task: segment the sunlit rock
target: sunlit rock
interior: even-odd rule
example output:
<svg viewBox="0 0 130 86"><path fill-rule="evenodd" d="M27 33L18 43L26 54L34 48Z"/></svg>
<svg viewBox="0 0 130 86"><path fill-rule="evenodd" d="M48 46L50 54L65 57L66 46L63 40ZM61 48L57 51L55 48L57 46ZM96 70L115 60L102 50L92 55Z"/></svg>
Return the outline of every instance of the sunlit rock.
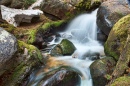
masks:
<svg viewBox="0 0 130 86"><path fill-rule="evenodd" d="M6 7L2 5L1 4L1 9L2 19L6 20L8 23L13 25L17 27L17 26L21 25L19 24L23 22L30 23L31 23L32 19L35 17L39 17L41 13L42 15L43 13L43 12L39 10L27 10L15 9Z"/></svg>

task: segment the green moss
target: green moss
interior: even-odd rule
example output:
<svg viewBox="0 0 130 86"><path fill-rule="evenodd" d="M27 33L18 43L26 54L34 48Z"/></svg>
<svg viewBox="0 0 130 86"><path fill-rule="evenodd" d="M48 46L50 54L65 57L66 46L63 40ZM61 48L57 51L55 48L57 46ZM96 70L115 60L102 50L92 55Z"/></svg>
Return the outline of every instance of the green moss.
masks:
<svg viewBox="0 0 130 86"><path fill-rule="evenodd" d="M130 84L130 77L128 76L124 76L119 78L118 78L109 86L129 86Z"/></svg>
<svg viewBox="0 0 130 86"><path fill-rule="evenodd" d="M60 45L62 49L63 55L69 55L73 54L73 53L76 49L72 42L68 41L70 40L64 39L63 39L59 45Z"/></svg>
<svg viewBox="0 0 130 86"><path fill-rule="evenodd" d="M35 55L36 55L37 59L38 58L41 62L43 58L41 53L40 50L35 47L35 46L27 44L22 41L18 41L19 51L23 51L25 47L26 48L27 48L30 56Z"/></svg>
<svg viewBox="0 0 130 86"><path fill-rule="evenodd" d="M36 37L37 29L32 29L34 30L29 30L26 34L30 35L28 36L28 40L27 43L31 44L35 41Z"/></svg>
<svg viewBox="0 0 130 86"><path fill-rule="evenodd" d="M105 51L104 49L106 55L113 57L114 57L115 60L118 60L119 56L117 53L112 51L110 47L108 47L108 42L106 42L104 46Z"/></svg>
<svg viewBox="0 0 130 86"><path fill-rule="evenodd" d="M49 29L51 27L58 27L62 24L66 22L67 21L61 20L57 21L55 21L46 23L42 25L39 29L40 30L45 31Z"/></svg>
<svg viewBox="0 0 130 86"><path fill-rule="evenodd" d="M0 24L0 28L1 27L5 28L8 32L13 33L15 29L16 31L16 29L13 25L9 24Z"/></svg>

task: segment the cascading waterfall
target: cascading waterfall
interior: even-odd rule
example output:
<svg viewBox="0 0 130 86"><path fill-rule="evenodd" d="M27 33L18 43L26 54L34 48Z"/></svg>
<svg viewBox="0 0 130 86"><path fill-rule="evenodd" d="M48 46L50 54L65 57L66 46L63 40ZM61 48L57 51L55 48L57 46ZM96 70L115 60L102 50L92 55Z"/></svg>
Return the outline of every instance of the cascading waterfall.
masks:
<svg viewBox="0 0 130 86"><path fill-rule="evenodd" d="M77 49L72 56L68 56L59 58L57 58L57 60L61 60L68 64L70 66L75 68L81 72L83 76L82 75L81 86L92 86L92 81L89 69L89 67L93 61L89 60L89 56L93 55L94 53L98 53L101 55L99 56L104 55L104 49L102 45L97 41L97 33L96 16L98 8L97 10L96 8L96 10L89 14L84 14L80 15L73 20L70 24L65 32L60 33L63 38L66 38L73 42L73 43ZM72 58L73 57L75 58Z"/></svg>
<svg viewBox="0 0 130 86"><path fill-rule="evenodd" d="M80 15L73 20L67 28L66 31L58 33L61 35L61 40L65 38L71 41L75 46L77 50L74 52L72 56L64 56L55 58L55 61L51 61L53 62L57 61L61 61L65 63L65 67L66 66L70 66L72 68L76 69L76 72L77 70L80 76L81 74L81 85L79 86L92 86L92 81L90 73L89 67L92 63L91 56L96 55L98 54L99 56L104 55L104 49L102 45L97 41L97 31L96 18L97 10L96 10L89 14L84 14ZM38 82L40 77L41 80L43 76L41 76L42 74L38 76L34 76L38 78L35 78L35 79L37 82L31 86L36 86L36 85ZM51 43L50 41L50 45L55 44L56 44L54 40L56 39L54 37L54 39ZM41 85L45 86L47 85L43 85L50 81L47 81ZM32 83L31 80L30 83ZM64 64L62 64L63 65L64 67Z"/></svg>

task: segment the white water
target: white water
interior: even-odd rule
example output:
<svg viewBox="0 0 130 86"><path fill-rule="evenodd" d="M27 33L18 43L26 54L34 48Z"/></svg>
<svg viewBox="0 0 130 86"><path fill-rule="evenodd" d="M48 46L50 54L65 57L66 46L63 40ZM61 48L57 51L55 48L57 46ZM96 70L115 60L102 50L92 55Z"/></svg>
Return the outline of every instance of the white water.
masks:
<svg viewBox="0 0 130 86"><path fill-rule="evenodd" d="M73 42L73 43L77 49L72 56L66 56L57 58L57 60L61 60L63 61L70 66L75 68L82 73L82 75L81 86L92 86L92 81L90 73L89 67L93 61L89 60L86 56L85 59L83 56L88 53L100 53L100 57L102 55L104 55L104 49L102 45L97 41L97 31L96 18L97 10L94 11L90 14L84 14L80 15L73 20L70 24L65 32L60 33L62 37L62 38L66 38ZM72 58L72 57L76 57L77 58Z"/></svg>

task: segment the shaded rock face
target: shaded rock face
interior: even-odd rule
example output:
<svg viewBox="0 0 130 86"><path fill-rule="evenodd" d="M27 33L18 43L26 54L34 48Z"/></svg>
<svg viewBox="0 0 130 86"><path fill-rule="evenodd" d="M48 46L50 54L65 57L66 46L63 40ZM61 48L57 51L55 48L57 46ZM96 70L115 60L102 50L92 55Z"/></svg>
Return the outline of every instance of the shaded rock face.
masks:
<svg viewBox="0 0 130 86"><path fill-rule="evenodd" d="M121 53L124 49L124 48L127 38L130 28L130 15L128 15L124 17L119 20L113 27L105 44L105 48L104 49L106 54L113 57L117 60L118 60Z"/></svg>
<svg viewBox="0 0 130 86"><path fill-rule="evenodd" d="M121 18L126 15L130 13L130 10L127 3L126 4L125 0L108 0L104 2L103 2L99 8L98 12L97 13L97 24L100 29L107 35L109 35L109 33L115 23Z"/></svg>
<svg viewBox="0 0 130 86"><path fill-rule="evenodd" d="M2 67L3 68L4 64L4 63L10 59L14 54L17 50L17 41L15 37L3 29L1 27L0 30L0 69L2 72L3 69L1 69ZM1 76L1 73L0 74Z"/></svg>
<svg viewBox="0 0 130 86"><path fill-rule="evenodd" d="M105 86L108 82L108 81L105 76L108 74L111 74L114 69L114 67L116 64L115 60L111 57L106 57L104 58L103 58L99 60L94 61L90 66L90 70L93 81L93 86Z"/></svg>

